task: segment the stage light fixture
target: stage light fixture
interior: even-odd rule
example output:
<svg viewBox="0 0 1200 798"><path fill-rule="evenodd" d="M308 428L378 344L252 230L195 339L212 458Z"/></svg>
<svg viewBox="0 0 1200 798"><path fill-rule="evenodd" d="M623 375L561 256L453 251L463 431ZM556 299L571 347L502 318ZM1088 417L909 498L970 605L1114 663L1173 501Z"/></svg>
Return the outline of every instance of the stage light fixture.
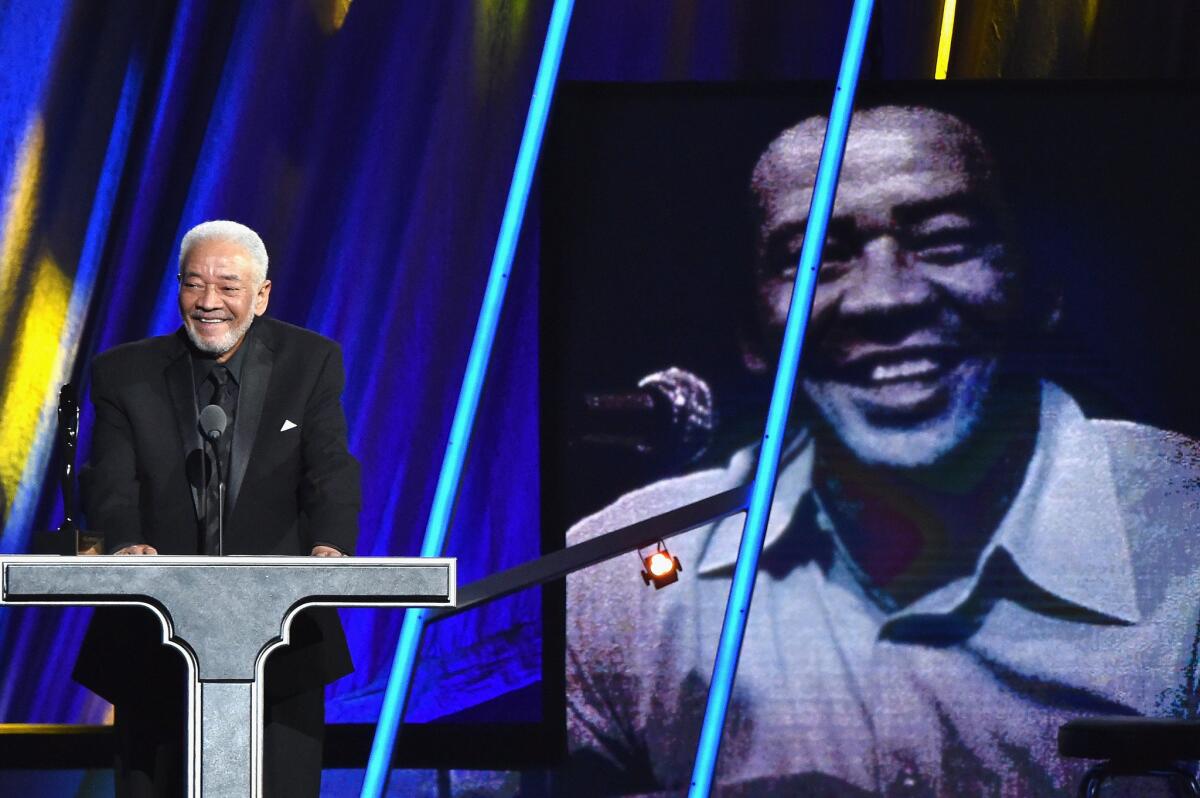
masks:
<svg viewBox="0 0 1200 798"><path fill-rule="evenodd" d="M654 552L645 557L639 549L639 554L642 558L644 568L641 573L643 579L646 585L653 584L656 589L660 589L677 581L682 568L680 561L668 551L662 541L659 541Z"/></svg>

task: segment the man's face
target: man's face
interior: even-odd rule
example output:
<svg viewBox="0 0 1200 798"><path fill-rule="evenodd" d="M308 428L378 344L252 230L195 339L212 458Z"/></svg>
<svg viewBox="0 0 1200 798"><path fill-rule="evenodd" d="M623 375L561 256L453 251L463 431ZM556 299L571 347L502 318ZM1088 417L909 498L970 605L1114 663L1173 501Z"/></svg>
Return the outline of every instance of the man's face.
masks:
<svg viewBox="0 0 1200 798"><path fill-rule="evenodd" d="M200 351L215 355L223 362L233 355L241 343L255 316L263 315L267 307L271 286L270 281L256 282L250 254L240 245L227 240L213 239L196 243L181 267L179 297L179 306L185 329L190 340Z"/></svg>
<svg viewBox="0 0 1200 798"><path fill-rule="evenodd" d="M1015 277L999 232L1001 211L989 179L990 160L974 132L954 117L922 109L879 108L857 114L852 125L825 248L801 365L803 390L840 441L864 463L903 468L933 465L968 439L982 417L995 377L1014 303ZM786 320L824 129L824 120L808 120L777 139L760 161L753 181L763 215L758 244L757 291L768 328L779 334Z"/></svg>

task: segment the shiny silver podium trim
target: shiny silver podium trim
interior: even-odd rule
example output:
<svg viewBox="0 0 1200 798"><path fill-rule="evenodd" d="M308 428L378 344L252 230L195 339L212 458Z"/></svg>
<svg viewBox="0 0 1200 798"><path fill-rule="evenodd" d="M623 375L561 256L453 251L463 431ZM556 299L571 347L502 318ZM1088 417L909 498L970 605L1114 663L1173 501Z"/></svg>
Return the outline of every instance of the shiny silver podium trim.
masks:
<svg viewBox="0 0 1200 798"><path fill-rule="evenodd" d="M249 556L63 556L0 555L0 605L146 606L156 614L163 626L163 642L183 653L189 671L185 765L189 796L204 798L256 798L261 794L262 752L262 674L267 655L289 641L291 620L298 611L311 606L454 607L456 599L456 561L452 558L345 557L341 558Z"/></svg>

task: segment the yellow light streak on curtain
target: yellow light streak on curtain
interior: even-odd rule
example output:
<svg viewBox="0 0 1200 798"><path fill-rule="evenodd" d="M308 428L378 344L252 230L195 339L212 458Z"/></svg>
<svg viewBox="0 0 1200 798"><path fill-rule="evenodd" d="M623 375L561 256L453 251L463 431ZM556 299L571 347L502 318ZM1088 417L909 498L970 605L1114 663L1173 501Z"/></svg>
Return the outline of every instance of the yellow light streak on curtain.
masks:
<svg viewBox="0 0 1200 798"><path fill-rule="evenodd" d="M529 0L475 0L473 33L475 88L477 97L484 96L497 82L506 82L511 78L525 41L531 9Z"/></svg>
<svg viewBox="0 0 1200 798"><path fill-rule="evenodd" d="M30 288L24 306L13 311L21 314L16 334L11 342L10 363L0 398L0 483L4 496L3 514L6 518L25 472L28 458L38 437L49 425L49 415L53 409L58 382L62 379L63 366L60 355L60 340L70 301L72 284L49 253L41 252L37 260Z"/></svg>
<svg viewBox="0 0 1200 798"><path fill-rule="evenodd" d="M310 5L324 34L335 33L342 28L353 0L310 0Z"/></svg>
<svg viewBox="0 0 1200 798"><path fill-rule="evenodd" d="M956 0L944 0L942 19L935 70L935 79L944 80L947 76L954 24Z"/></svg>
<svg viewBox="0 0 1200 798"><path fill-rule="evenodd" d="M1090 43L1091 41L1098 13L1099 0L1085 0L1082 15L1084 41Z"/></svg>
<svg viewBox="0 0 1200 798"><path fill-rule="evenodd" d="M44 143L44 127L40 116L35 114L27 125L18 154L10 185L5 192L2 223L0 230L0 330L13 328L6 323L21 275L21 271L35 219L40 190ZM0 364L8 343L0 341Z"/></svg>

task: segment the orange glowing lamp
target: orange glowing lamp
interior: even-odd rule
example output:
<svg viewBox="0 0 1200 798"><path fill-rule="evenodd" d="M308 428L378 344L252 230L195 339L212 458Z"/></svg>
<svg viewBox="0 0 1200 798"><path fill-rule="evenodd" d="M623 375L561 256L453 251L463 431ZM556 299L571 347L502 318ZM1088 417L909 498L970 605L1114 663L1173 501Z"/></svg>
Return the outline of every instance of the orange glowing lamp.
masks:
<svg viewBox="0 0 1200 798"><path fill-rule="evenodd" d="M678 574L682 569L679 559L671 554L660 540L655 551L648 556L642 556L644 570L640 573L646 585L654 584L656 590L678 581Z"/></svg>

